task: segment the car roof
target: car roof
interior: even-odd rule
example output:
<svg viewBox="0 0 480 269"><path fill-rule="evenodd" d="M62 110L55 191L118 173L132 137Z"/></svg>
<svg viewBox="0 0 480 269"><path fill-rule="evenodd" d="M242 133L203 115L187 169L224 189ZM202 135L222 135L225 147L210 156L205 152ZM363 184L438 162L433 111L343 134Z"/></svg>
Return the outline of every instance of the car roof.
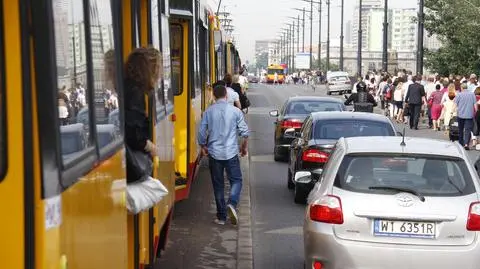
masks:
<svg viewBox="0 0 480 269"><path fill-rule="evenodd" d="M346 119L364 120L375 121L387 123L391 123L391 121L385 116L379 114L362 112L335 112L331 111L333 112L315 112L311 114L314 121L321 120L348 120Z"/></svg>
<svg viewBox="0 0 480 269"><path fill-rule="evenodd" d="M345 154L356 153L379 153L400 154L404 153L411 154L420 154L433 155L457 157L459 158L466 159L466 155L462 150L459 144L451 141L412 137L405 137L405 146L401 146L402 136L386 136L384 137L357 137L341 138L338 142L345 145Z"/></svg>
<svg viewBox="0 0 480 269"><path fill-rule="evenodd" d="M296 97L291 97L288 99L288 103L296 101L317 101L341 103L343 104L343 103L340 99L332 97L328 97L310 96L294 96Z"/></svg>

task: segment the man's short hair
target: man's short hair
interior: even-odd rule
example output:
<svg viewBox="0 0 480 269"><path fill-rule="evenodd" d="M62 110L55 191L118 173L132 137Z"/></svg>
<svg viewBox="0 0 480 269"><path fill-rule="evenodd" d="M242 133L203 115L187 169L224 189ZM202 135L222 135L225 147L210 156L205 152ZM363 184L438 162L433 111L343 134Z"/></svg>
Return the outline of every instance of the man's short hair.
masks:
<svg viewBox="0 0 480 269"><path fill-rule="evenodd" d="M218 99L226 97L227 93L227 90L225 86L221 85L216 85L213 90L213 94L216 99Z"/></svg>

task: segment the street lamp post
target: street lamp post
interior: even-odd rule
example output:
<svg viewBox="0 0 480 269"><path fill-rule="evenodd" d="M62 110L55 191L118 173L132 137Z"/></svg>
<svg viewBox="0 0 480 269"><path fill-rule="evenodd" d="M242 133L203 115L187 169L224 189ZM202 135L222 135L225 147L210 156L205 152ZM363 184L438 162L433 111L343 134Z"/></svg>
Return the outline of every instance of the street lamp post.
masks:
<svg viewBox="0 0 480 269"><path fill-rule="evenodd" d="M383 33L383 55L382 53L383 70L384 72L388 72L388 0L385 0L384 3L384 14Z"/></svg>
<svg viewBox="0 0 480 269"><path fill-rule="evenodd" d="M418 25L418 31L417 52L417 74L423 74L423 62L424 52L423 48L424 28L424 0L419 0L419 4Z"/></svg>
<svg viewBox="0 0 480 269"><path fill-rule="evenodd" d="M358 76L361 76L362 72L362 0L359 0L359 18L358 33L357 44L358 42L357 55L357 70Z"/></svg>
<svg viewBox="0 0 480 269"><path fill-rule="evenodd" d="M330 67L330 17L331 19L330 12L330 0L327 0L327 15L328 19L327 24L327 47L326 64L326 71L329 71Z"/></svg>
<svg viewBox="0 0 480 269"><path fill-rule="evenodd" d="M344 71L344 28L344 0L341 0L341 21L340 46L340 65L339 67L341 71Z"/></svg>
<svg viewBox="0 0 480 269"><path fill-rule="evenodd" d="M312 52L313 34L313 0L310 0L310 70L312 70L312 64L313 60L312 56Z"/></svg>
<svg viewBox="0 0 480 269"><path fill-rule="evenodd" d="M302 52L305 52L305 8L303 8L303 12L302 31L303 31L302 36Z"/></svg>
<svg viewBox="0 0 480 269"><path fill-rule="evenodd" d="M319 34L318 49L318 67L320 71L321 69L321 49L322 51L321 43L322 25L322 4L321 0L320 0L319 5L319 31L318 36Z"/></svg>
<svg viewBox="0 0 480 269"><path fill-rule="evenodd" d="M300 50L300 15L298 15L297 18L297 52L301 51Z"/></svg>

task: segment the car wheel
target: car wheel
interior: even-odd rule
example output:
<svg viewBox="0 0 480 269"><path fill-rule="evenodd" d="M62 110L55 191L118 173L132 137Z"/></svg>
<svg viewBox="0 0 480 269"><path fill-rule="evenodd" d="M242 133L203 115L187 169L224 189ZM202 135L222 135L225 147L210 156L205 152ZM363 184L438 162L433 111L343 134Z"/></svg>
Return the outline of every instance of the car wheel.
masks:
<svg viewBox="0 0 480 269"><path fill-rule="evenodd" d="M289 168L288 167L287 180L287 186L289 190L290 188L290 190L295 188L295 185L292 180L293 180L292 174Z"/></svg>
<svg viewBox="0 0 480 269"><path fill-rule="evenodd" d="M294 202L297 204L306 204L307 200L307 196L304 192L299 189L298 185L295 185L294 190L295 190L294 197Z"/></svg>
<svg viewBox="0 0 480 269"><path fill-rule="evenodd" d="M277 147L274 147L274 161L278 162L283 161L284 158L278 153Z"/></svg>

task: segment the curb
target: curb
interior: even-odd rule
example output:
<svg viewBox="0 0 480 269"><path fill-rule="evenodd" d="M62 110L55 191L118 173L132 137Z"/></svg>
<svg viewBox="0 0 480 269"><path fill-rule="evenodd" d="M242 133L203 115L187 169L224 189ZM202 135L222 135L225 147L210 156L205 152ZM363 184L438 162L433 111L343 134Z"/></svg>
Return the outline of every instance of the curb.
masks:
<svg viewBox="0 0 480 269"><path fill-rule="evenodd" d="M239 207L239 211L240 215L239 219L237 245L237 269L253 269L253 245L251 223L251 210L250 187L250 169L249 165L250 161L250 156L248 155L241 159L241 167L243 178L243 188L240 200Z"/></svg>

